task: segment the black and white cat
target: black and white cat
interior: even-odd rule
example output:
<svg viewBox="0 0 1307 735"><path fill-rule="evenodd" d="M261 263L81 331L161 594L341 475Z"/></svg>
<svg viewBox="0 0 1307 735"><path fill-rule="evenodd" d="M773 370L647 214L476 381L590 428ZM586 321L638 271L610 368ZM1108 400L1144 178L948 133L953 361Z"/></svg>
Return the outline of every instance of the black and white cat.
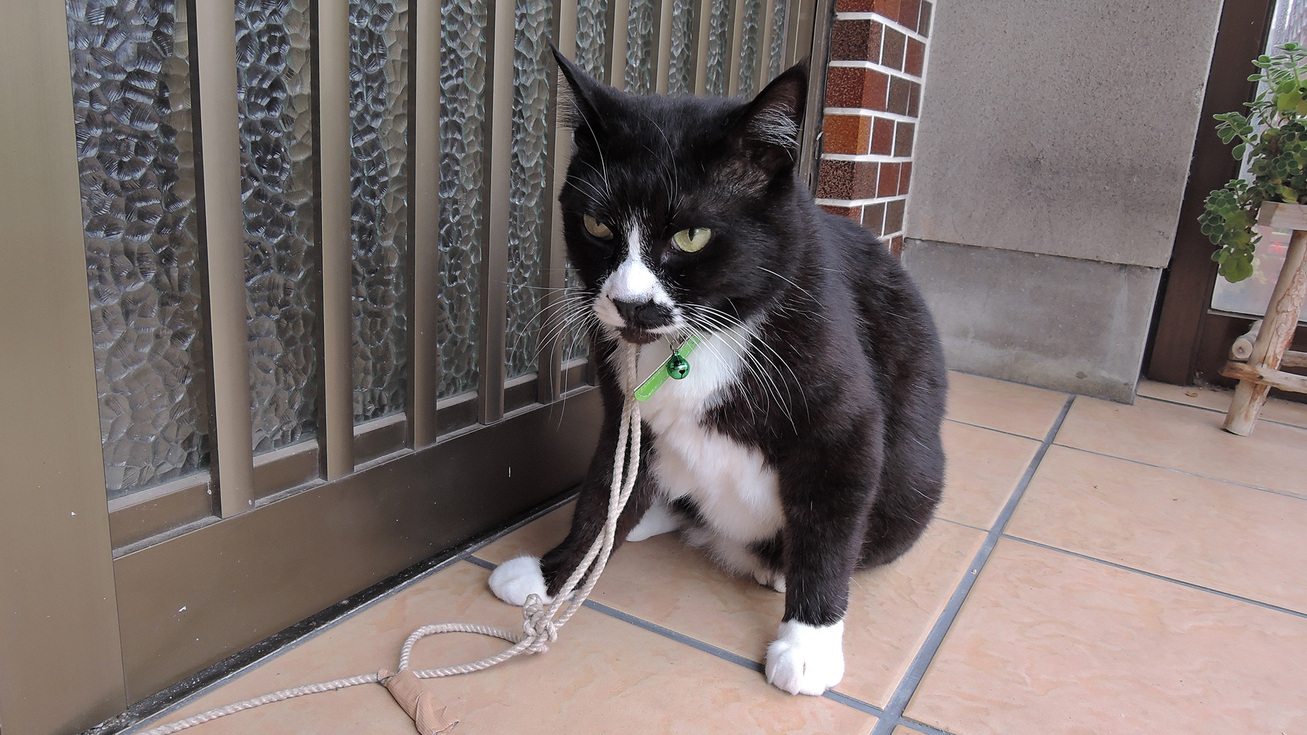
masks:
<svg viewBox="0 0 1307 735"><path fill-rule="evenodd" d="M523 557L505 562L489 578L495 595L518 606L533 592L548 600L570 574L603 526L622 405L622 341L643 345L637 382L649 375L691 334L702 340L689 356L689 375L665 382L643 406L641 470L617 536L633 542L677 529L729 569L785 593L785 614L766 655L766 680L790 693L820 695L844 676L842 640L851 574L857 569L888 563L906 551L923 532L939 500L945 466L940 434L946 387L942 353L931 317L907 275L876 239L854 222L821 211L795 175L808 74L802 63L784 72L751 101L628 95L606 86L555 53L572 93L573 154L560 198L568 256L584 284L585 317L598 321L592 343L605 410L601 439L578 497L570 535L542 559Z"/></svg>

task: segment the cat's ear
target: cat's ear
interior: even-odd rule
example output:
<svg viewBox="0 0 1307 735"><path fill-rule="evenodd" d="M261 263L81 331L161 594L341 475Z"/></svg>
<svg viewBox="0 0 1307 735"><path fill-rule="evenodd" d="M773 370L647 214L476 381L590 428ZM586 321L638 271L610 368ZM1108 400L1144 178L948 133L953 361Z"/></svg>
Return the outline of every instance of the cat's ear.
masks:
<svg viewBox="0 0 1307 735"><path fill-rule="evenodd" d="M603 114L602 110L610 96L610 89L601 82L595 79L561 53L551 40L550 47L566 83L565 87L560 87L562 108L565 122L573 131L588 128L597 133L602 131Z"/></svg>
<svg viewBox="0 0 1307 735"><path fill-rule="evenodd" d="M806 104L809 71L807 60L802 60L778 76L751 101L733 127L732 134L755 162L774 169L793 164L799 159L800 135Z"/></svg>

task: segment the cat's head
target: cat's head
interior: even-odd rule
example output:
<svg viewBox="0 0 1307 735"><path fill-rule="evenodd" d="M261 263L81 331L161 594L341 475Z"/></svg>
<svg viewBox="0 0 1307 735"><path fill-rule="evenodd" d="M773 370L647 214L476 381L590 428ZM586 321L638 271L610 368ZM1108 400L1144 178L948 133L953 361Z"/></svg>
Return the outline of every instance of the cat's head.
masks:
<svg viewBox="0 0 1307 735"><path fill-rule="evenodd" d="M572 157L560 199L568 256L585 287L582 299L608 337L643 344L659 338L716 331L753 319L776 296L794 259L793 247L811 198L796 179L800 132L807 89L807 67L801 63L781 74L752 100L627 95L594 79L555 51L571 94L565 105L572 134Z"/></svg>

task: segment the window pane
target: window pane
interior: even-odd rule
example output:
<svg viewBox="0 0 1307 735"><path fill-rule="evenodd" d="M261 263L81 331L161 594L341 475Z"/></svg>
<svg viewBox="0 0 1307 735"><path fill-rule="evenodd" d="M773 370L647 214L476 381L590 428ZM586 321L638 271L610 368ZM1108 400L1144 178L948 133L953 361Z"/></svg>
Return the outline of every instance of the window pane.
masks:
<svg viewBox="0 0 1307 735"><path fill-rule="evenodd" d="M506 376L511 379L535 372L537 367L540 305L543 294L541 287L541 251L548 243L545 221L547 209L552 206L552 192L546 188L549 161L547 148L548 110L553 61L548 51L548 42L552 20L552 8L549 4L518 0L515 12L514 81L510 171L507 329L506 334Z"/></svg>
<svg viewBox="0 0 1307 735"><path fill-rule="evenodd" d="M404 274L408 253L408 150L407 135L409 13L407 0L359 0L350 3L351 226L353 244L352 275L353 347L353 415L356 423L405 410L407 353L407 282Z"/></svg>
<svg viewBox="0 0 1307 735"><path fill-rule="evenodd" d="M319 260L314 243L312 109L310 90L310 21L308 0L261 1L236 0L237 86L246 253L245 274L247 287L253 447L260 453L315 437L318 384L316 334L319 316Z"/></svg>
<svg viewBox="0 0 1307 735"><path fill-rule="evenodd" d="M478 316L480 295L479 280L483 231L485 189L483 124L486 118L487 27L488 9L485 0L445 0L442 4L441 110L440 123L440 236L442 309L439 339L441 347L441 381L438 395L442 398L476 391L479 377L478 362L479 346Z"/></svg>
<svg viewBox="0 0 1307 735"><path fill-rule="evenodd" d="M166 0L135 2L68 0L67 9L77 147L85 232L92 329L108 497L113 498L207 468L209 461L207 382L199 281L192 116L185 6Z"/></svg>

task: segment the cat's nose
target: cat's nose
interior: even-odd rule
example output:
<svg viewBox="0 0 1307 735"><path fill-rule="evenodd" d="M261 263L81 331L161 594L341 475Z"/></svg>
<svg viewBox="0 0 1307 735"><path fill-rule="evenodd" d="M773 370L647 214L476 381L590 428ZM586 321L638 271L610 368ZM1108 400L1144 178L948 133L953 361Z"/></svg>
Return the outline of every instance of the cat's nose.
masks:
<svg viewBox="0 0 1307 735"><path fill-rule="evenodd" d="M629 301L613 299L613 304L627 327L642 330L649 330L670 325L674 319L672 309L651 300L645 301Z"/></svg>

